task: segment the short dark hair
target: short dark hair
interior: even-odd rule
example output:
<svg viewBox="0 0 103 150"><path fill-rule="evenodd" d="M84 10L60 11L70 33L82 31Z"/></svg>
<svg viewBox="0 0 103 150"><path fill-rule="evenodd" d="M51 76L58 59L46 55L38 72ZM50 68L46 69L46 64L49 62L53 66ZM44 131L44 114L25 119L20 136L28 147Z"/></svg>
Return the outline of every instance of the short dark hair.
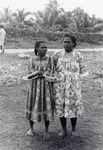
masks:
<svg viewBox="0 0 103 150"><path fill-rule="evenodd" d="M41 43L46 43L46 41L40 40L38 41L36 41L35 43L34 50L36 56L38 52L38 49Z"/></svg>
<svg viewBox="0 0 103 150"><path fill-rule="evenodd" d="M72 46L75 47L76 47L77 43L76 41L77 41L75 36L71 34L66 34L65 33L64 38L67 37L71 38L72 41L74 45Z"/></svg>

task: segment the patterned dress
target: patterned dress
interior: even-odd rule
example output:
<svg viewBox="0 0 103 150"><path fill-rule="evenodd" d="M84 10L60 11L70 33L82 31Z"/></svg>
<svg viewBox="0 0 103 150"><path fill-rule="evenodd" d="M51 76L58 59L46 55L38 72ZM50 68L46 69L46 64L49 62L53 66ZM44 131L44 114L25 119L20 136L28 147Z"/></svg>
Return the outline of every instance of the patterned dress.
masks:
<svg viewBox="0 0 103 150"><path fill-rule="evenodd" d="M54 116L54 108L53 91L53 85L51 73L51 58L46 56L40 59L39 57L31 58L29 65L29 74L34 73L39 70L42 70L44 75L44 76L32 78L33 79L29 80L28 92L27 103L27 109L26 116L28 120L33 120L31 121L37 122L49 120L52 120Z"/></svg>
<svg viewBox="0 0 103 150"><path fill-rule="evenodd" d="M65 50L63 51L61 53L61 51L55 54L54 55L54 69L55 75L57 79L57 84L56 82L55 87L56 103L55 101L56 112L59 116L60 117L71 117L69 118L77 117L82 114L83 108L81 93L81 89L80 80L81 74L85 73L85 65L84 67L83 62L82 55L78 52L73 50L72 52L68 53L65 52Z"/></svg>

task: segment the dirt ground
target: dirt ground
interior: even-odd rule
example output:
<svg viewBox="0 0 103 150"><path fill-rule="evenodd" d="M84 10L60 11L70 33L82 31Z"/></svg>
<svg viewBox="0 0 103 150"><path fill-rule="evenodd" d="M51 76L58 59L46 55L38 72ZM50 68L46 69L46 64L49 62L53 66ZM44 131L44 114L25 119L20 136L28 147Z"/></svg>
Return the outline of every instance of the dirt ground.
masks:
<svg viewBox="0 0 103 150"><path fill-rule="evenodd" d="M68 121L68 135L65 139L61 140L58 135L61 130L61 126L58 118L51 122L49 132L50 130L50 139L46 140L43 139L44 124L35 124L34 128L35 128L36 135L33 137L27 137L26 133L29 127L28 122L25 117L26 99L26 93L27 83L21 79L27 73L27 69L28 59L23 59L19 58L16 54L0 54L0 150L103 150L103 79L102 81L103 75L103 52L83 52L84 60L87 64L90 75L86 78L82 80L82 91L84 106L84 112L82 116L78 118L77 127L77 136L71 136L71 127L69 118Z"/></svg>

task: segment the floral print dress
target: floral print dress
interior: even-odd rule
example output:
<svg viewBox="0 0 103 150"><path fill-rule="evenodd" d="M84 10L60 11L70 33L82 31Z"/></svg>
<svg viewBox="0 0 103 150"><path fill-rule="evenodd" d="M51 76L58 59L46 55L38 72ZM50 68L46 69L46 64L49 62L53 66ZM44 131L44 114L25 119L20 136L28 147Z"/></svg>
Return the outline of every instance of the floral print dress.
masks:
<svg viewBox="0 0 103 150"><path fill-rule="evenodd" d="M31 58L29 64L29 70L28 68L29 74L34 73L41 70L43 71L43 77L37 77L33 78L28 81L29 82L28 86L27 103L27 107L26 116L28 120L32 120L34 122L39 122L48 120L52 120L54 117L54 109L53 92L53 85L51 73L51 58L46 56L40 59L39 57L37 57Z"/></svg>
<svg viewBox="0 0 103 150"><path fill-rule="evenodd" d="M80 81L81 75L82 74L85 72L85 67L83 64L83 60L82 55L78 52L73 50L72 52L68 53L64 51L61 52L61 51L53 55L54 63L54 73L57 79L57 81L55 84L55 94L56 100L55 102L56 112L59 116L60 117L71 117L69 118L77 117L82 114L83 108L81 93L81 85Z"/></svg>

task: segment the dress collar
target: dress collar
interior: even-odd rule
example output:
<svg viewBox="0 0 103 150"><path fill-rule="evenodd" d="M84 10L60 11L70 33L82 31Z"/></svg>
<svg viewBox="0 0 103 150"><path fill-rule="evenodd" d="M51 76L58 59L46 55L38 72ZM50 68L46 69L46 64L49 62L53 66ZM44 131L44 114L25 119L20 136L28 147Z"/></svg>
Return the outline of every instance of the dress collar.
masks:
<svg viewBox="0 0 103 150"><path fill-rule="evenodd" d="M75 56L76 50L73 49L71 52L66 52L65 49L63 49L62 54L62 56L68 57L72 56L70 57Z"/></svg>
<svg viewBox="0 0 103 150"><path fill-rule="evenodd" d="M36 56L36 59L39 60L48 60L46 59L49 57L45 56L41 58L38 56Z"/></svg>

